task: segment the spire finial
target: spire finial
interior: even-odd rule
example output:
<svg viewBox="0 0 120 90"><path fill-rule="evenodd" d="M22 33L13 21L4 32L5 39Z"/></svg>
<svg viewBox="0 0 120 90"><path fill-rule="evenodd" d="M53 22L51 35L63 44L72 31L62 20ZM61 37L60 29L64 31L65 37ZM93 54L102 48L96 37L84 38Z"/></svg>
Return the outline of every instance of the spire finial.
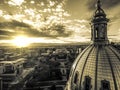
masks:
<svg viewBox="0 0 120 90"><path fill-rule="evenodd" d="M97 0L97 9L101 9L101 1L99 0Z"/></svg>

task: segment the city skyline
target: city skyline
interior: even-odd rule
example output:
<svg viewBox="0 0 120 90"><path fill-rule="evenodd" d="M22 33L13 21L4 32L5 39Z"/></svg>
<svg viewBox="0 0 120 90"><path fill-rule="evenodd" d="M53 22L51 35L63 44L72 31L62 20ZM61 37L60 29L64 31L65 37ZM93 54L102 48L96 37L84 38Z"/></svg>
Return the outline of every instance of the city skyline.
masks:
<svg viewBox="0 0 120 90"><path fill-rule="evenodd" d="M85 1L79 0L33 0L1 0L0 3L0 34L0 42L3 43L9 42L12 43L16 40L15 44L19 39L19 41L23 39L28 43L66 43L81 42L85 42L90 41L91 30L90 27L90 21L92 18L95 6L95 0L87 0ZM119 16L120 10L119 12L120 5L120 1L118 0L108 0L104 1L102 0L102 5L110 21L108 24L108 36L110 40L115 41L120 41L120 28L119 23L120 21ZM20 43L24 43L23 41Z"/></svg>

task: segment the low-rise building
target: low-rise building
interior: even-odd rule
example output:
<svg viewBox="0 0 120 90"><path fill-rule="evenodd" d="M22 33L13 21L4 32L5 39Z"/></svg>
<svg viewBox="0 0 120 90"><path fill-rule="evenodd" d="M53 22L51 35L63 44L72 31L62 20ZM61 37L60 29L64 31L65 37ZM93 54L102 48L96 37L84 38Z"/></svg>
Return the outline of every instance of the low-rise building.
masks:
<svg viewBox="0 0 120 90"><path fill-rule="evenodd" d="M6 90L6 89L10 83L14 81L20 74L21 76L21 74L23 71L23 65L25 61L25 59L23 58L21 58L16 60L10 61L1 61L0 64L0 78L2 78L2 79L4 90Z"/></svg>

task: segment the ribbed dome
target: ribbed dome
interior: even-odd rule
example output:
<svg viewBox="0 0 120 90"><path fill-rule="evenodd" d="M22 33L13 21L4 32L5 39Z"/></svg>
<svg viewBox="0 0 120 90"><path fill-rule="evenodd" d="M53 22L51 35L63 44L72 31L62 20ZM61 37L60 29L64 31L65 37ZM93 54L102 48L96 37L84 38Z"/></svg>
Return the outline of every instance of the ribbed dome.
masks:
<svg viewBox="0 0 120 90"><path fill-rule="evenodd" d="M98 0L97 3L97 10L95 13L94 17L91 22L91 33L92 37L91 39L93 43L84 50L77 58L73 64L68 82L66 86L65 90L120 90L120 54L114 47L109 44L109 41L107 35L107 24L108 20L106 17L106 15L101 7L100 2L100 0Z"/></svg>
<svg viewBox="0 0 120 90"><path fill-rule="evenodd" d="M115 50L115 48L109 45L91 45L85 49L77 58L74 63L72 67L70 76L68 84L68 90L119 90L120 88L120 57L119 53Z"/></svg>

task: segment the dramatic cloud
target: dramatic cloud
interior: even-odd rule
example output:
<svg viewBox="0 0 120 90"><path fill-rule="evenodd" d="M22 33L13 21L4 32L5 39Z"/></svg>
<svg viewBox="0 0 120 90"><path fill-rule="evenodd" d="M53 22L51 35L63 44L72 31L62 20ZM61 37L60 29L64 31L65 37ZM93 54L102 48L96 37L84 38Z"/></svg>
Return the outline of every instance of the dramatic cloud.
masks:
<svg viewBox="0 0 120 90"><path fill-rule="evenodd" d="M20 35L26 35L30 37L35 37L39 38L43 37L51 40L52 39L59 40L65 42L73 42L90 41L90 31L91 33L90 25L90 21L95 10L96 10L95 7L96 0L0 0L0 34L1 40L6 39L10 39L15 36ZM119 25L120 21L119 16L120 18L120 0L101 0L102 2L102 6L106 13L108 18L110 19L110 21L108 25L108 30L109 38L113 40L119 40L119 33L120 27Z"/></svg>
<svg viewBox="0 0 120 90"><path fill-rule="evenodd" d="M22 22L18 22L18 21L13 20L9 22L1 22L0 24L0 28L10 28L15 29L13 28L20 27L29 28L30 26L29 25Z"/></svg>
<svg viewBox="0 0 120 90"><path fill-rule="evenodd" d="M108 9L111 8L112 8L120 4L120 0L101 0L102 3L101 3L103 7ZM94 0L88 0L87 2L87 6L90 7L88 8L94 10L96 3L97 0L96 1Z"/></svg>
<svg viewBox="0 0 120 90"><path fill-rule="evenodd" d="M10 31L6 30L0 30L0 37L1 41L3 39L11 39L12 37L10 36L14 35L14 33Z"/></svg>
<svg viewBox="0 0 120 90"><path fill-rule="evenodd" d="M66 31L66 29L64 25L60 24L55 24L50 27L43 27L38 30L35 28L34 28L31 26L23 22L20 22L18 21L13 20L9 22L1 22L0 24L0 28L4 30L0 30L0 34L3 35L7 35L11 36L9 35L14 36L18 35L22 34L20 35L24 34L27 35L31 37L48 37L52 38L63 37L69 37L67 36L71 35L71 31Z"/></svg>
<svg viewBox="0 0 120 90"><path fill-rule="evenodd" d="M119 36L117 32L119 32L120 27L119 22L120 24L120 0L101 0L102 6L102 7L107 15L107 18L111 19L110 20L110 22L108 24L108 31L109 39L110 37L113 41L118 40L119 42L119 39L120 41ZM73 0L75 1L71 0L68 0L68 2L66 8L71 15L71 18L80 19L88 20L89 21L88 24L92 18L94 11L95 13L96 8L96 4L97 0ZM90 29L90 25L86 25L85 23L87 29L91 30ZM86 35L83 31L82 35L83 34L87 36L88 32L86 32ZM78 29L81 31L79 27Z"/></svg>

